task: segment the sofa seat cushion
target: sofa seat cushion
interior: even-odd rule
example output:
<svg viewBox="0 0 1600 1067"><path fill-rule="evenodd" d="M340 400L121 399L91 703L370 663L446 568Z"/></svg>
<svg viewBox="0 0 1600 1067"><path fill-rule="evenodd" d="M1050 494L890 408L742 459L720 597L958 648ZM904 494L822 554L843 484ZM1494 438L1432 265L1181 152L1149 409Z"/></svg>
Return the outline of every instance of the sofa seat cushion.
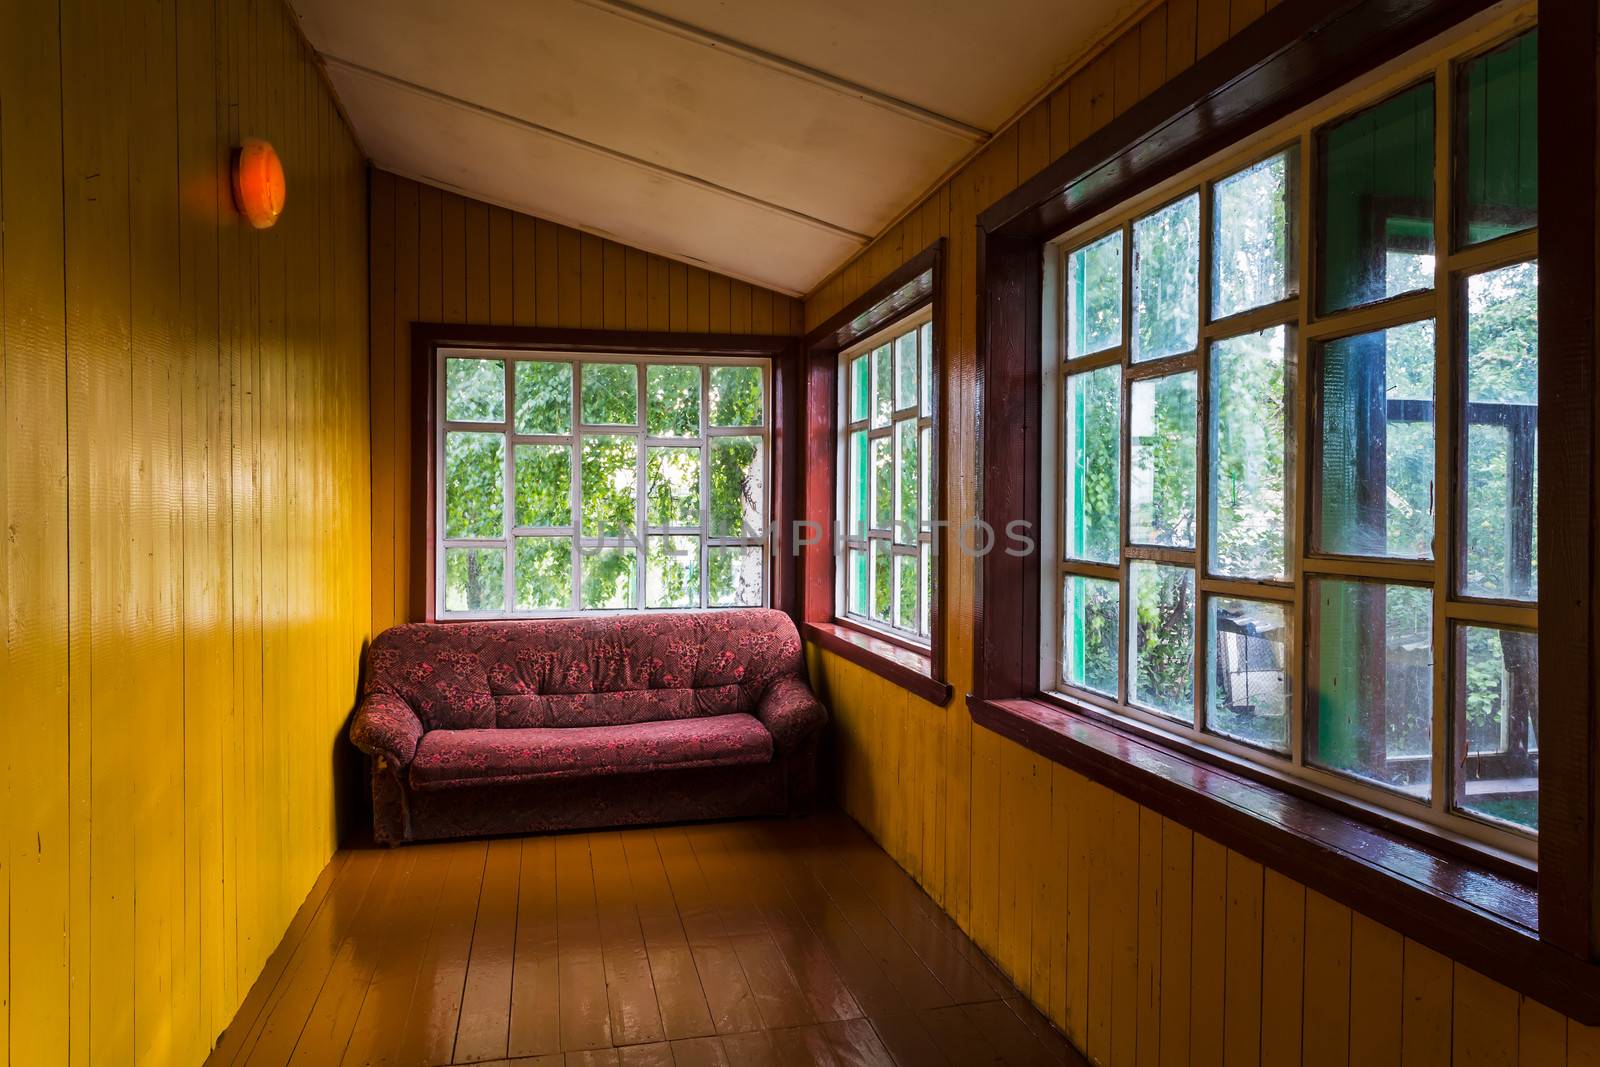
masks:
<svg viewBox="0 0 1600 1067"><path fill-rule="evenodd" d="M542 779L765 763L773 759L773 737L757 719L747 713L611 726L553 728L435 730L424 734L409 770L412 788L428 790L459 786L525 782Z"/></svg>

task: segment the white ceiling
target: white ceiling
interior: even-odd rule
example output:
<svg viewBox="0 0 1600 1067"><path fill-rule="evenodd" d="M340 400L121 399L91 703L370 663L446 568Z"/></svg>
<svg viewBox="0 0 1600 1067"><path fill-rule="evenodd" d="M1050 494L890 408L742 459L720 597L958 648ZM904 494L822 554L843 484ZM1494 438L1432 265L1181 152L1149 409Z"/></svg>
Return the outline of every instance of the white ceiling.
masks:
<svg viewBox="0 0 1600 1067"><path fill-rule="evenodd" d="M384 169L795 294L803 294L868 241L953 163L966 156L1139 0L653 0L647 6L612 0L291 0L368 154Z"/></svg>

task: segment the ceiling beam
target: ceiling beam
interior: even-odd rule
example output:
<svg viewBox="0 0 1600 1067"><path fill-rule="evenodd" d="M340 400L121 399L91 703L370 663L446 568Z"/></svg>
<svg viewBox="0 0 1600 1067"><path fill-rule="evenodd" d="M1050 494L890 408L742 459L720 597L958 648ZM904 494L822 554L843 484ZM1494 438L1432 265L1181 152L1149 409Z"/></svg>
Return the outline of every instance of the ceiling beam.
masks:
<svg viewBox="0 0 1600 1067"><path fill-rule="evenodd" d="M623 0L576 0L586 5L747 61L955 135L976 144L989 140L990 131L888 94L689 23L647 9Z"/></svg>
<svg viewBox="0 0 1600 1067"><path fill-rule="evenodd" d="M319 56L328 67L346 71L459 109L476 113L533 134L555 140L666 178L776 214L862 245L870 242L870 236L809 214L610 147L551 128L516 115L505 113L351 61L324 53Z"/></svg>

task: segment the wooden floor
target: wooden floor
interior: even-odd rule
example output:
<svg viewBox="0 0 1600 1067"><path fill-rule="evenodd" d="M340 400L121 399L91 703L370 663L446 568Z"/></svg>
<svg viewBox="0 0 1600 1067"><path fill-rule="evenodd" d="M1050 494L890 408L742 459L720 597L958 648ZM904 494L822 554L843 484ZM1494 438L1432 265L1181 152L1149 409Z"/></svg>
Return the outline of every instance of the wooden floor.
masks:
<svg viewBox="0 0 1600 1067"><path fill-rule="evenodd" d="M253 1065L437 1065L467 1063L546 1065L833 1064L1082 1064L1082 1060L911 880L848 819L831 813L797 821L749 822L342 851L324 873L208 1063Z"/></svg>

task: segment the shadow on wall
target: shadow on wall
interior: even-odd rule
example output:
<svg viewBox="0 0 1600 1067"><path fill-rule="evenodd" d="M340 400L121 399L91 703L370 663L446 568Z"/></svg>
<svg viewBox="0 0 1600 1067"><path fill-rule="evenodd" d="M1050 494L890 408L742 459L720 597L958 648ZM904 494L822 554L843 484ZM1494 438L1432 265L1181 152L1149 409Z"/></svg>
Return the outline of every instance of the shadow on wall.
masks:
<svg viewBox="0 0 1600 1067"><path fill-rule="evenodd" d="M333 786L333 810L331 814L335 822L336 838L341 848L373 847L372 830L373 823L370 791L367 787L367 758L350 742L349 729L356 709L359 705L368 667L369 639L363 642L356 688L350 714L343 722L332 743L330 756Z"/></svg>

